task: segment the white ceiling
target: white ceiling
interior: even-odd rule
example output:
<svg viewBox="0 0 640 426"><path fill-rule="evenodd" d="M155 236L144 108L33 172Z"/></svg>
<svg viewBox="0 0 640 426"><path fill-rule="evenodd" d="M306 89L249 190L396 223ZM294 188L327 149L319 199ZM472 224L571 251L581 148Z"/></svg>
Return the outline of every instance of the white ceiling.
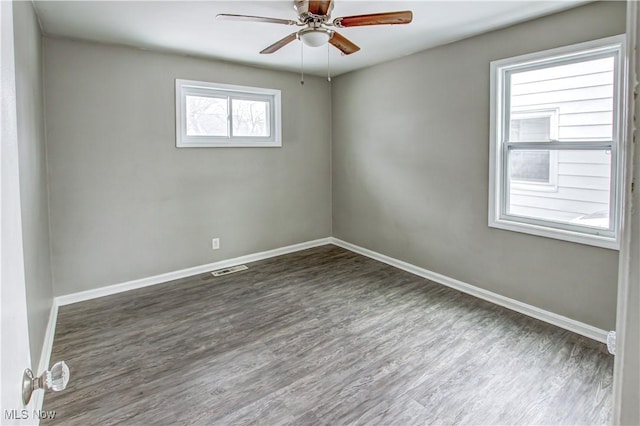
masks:
<svg viewBox="0 0 640 426"><path fill-rule="evenodd" d="M301 42L295 41L272 55L260 55L258 51L300 28L283 25L217 20L215 14L224 13L256 15L296 20L297 16L293 7L293 1L36 1L35 6L45 34L112 43L221 59L264 67L300 72ZM413 23L405 25L347 28L338 31L361 47L360 51L348 56L342 56L336 48L329 49L331 74L336 75L375 64L491 30L580 5L587 2L574 0L540 1L513 0L509 1L386 1L336 0L332 17L400 10L413 10L414 16ZM312 48L304 46L304 73L327 75L327 47Z"/></svg>

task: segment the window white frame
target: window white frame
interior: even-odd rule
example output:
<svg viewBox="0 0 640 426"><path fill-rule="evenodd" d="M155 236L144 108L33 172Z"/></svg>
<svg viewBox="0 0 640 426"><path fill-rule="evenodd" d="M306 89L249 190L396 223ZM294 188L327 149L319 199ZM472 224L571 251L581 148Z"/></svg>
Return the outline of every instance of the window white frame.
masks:
<svg viewBox="0 0 640 426"><path fill-rule="evenodd" d="M620 215L624 202L622 193L626 147L624 113L626 107L625 98L627 61L625 36L621 35L524 55L495 61L490 63L490 139L489 226L502 229L612 249L619 249ZM602 230L591 227L557 222L507 214L509 190L506 164L510 145L507 139L509 127L508 118L510 111L510 72L530 70L552 66L573 63L612 55L616 56L613 100L614 104L613 121L614 134L612 140L593 143L569 142L552 141L544 144L544 148L561 149L589 149L598 150L609 149L611 153L610 229ZM541 142L525 143L518 142L518 148L541 149Z"/></svg>
<svg viewBox="0 0 640 426"><path fill-rule="evenodd" d="M278 147L282 146L281 131L281 90L223 84L180 79L176 79L175 83L176 121L176 147ZM227 126L228 130L226 136L197 135L187 135L186 104L186 96L194 96L226 99L228 106ZM269 132L268 136L233 136L233 123L232 104L233 100L254 100L268 103L268 124Z"/></svg>

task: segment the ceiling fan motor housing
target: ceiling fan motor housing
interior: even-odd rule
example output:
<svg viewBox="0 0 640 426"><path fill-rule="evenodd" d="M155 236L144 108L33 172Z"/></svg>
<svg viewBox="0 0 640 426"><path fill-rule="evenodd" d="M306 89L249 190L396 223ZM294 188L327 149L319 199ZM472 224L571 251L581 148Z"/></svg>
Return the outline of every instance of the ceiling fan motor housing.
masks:
<svg viewBox="0 0 640 426"><path fill-rule="evenodd" d="M315 23L319 24L324 23L329 19L334 6L333 0L329 3L327 11L325 14L316 14L312 9L311 11L310 5L314 1L304 0L294 0L294 7L299 17L300 21L308 24L311 23Z"/></svg>

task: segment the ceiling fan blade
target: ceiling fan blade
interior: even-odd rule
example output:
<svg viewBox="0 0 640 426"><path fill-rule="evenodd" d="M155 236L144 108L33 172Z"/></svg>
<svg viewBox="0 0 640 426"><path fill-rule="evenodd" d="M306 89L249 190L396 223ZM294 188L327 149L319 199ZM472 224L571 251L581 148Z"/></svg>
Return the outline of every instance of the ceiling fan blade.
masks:
<svg viewBox="0 0 640 426"><path fill-rule="evenodd" d="M327 15L330 10L331 10L331 6L332 0L310 0L309 2L308 9L309 13L317 15Z"/></svg>
<svg viewBox="0 0 640 426"><path fill-rule="evenodd" d="M360 50L360 47L355 44L343 36L339 33L334 31L329 43L340 50L344 55L348 55L356 52Z"/></svg>
<svg viewBox="0 0 640 426"><path fill-rule="evenodd" d="M262 54L270 54L275 52L286 45L293 41L297 39L297 32L294 32L264 49L259 53Z"/></svg>
<svg viewBox="0 0 640 426"><path fill-rule="evenodd" d="M333 25L340 28L373 25L383 25L406 24L411 23L413 15L412 11L399 11L397 12L392 12L342 17L337 18L333 20Z"/></svg>
<svg viewBox="0 0 640 426"><path fill-rule="evenodd" d="M289 25L298 25L298 22L291 20L282 19L266 17L246 15L230 14L218 14L215 18L226 20L241 21L256 22L269 23Z"/></svg>

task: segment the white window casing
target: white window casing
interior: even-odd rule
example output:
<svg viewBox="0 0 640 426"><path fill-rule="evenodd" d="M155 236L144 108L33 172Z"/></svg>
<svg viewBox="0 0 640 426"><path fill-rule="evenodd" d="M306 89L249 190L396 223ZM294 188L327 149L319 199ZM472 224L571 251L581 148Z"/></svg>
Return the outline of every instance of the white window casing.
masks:
<svg viewBox="0 0 640 426"><path fill-rule="evenodd" d="M175 85L176 117L176 146L180 148L188 147L282 147L281 124L281 90L176 79ZM240 129L242 117L235 113L236 105L242 105L250 110L253 119L254 106L258 112L255 120L258 130ZM199 101L203 109L197 117L189 115L189 106ZM206 129L197 131L190 131L193 125L200 121L204 122ZM206 112L213 109L218 109L216 113Z"/></svg>
<svg viewBox="0 0 640 426"><path fill-rule="evenodd" d="M491 62L490 138L489 226L502 229L613 249L619 249L620 214L623 203L622 182L625 151L624 98L626 79L625 36L616 36ZM509 155L518 152L549 151L549 180L540 179L546 170L535 172L535 163L532 174L520 173L519 179L509 170ZM511 124L517 121L547 117L551 127L545 140L511 141L512 134L520 134L520 126L512 132ZM581 69L587 62L596 69L600 63L609 63L610 57L613 62L613 71L574 72L570 70ZM590 164L581 164L574 158L584 158L584 162ZM518 161L522 162L526 155L518 154ZM531 121L530 126L542 124ZM611 93L606 99L602 93ZM588 168L589 173L579 172ZM529 134L537 134L534 128ZM511 82L517 76L517 83Z"/></svg>

